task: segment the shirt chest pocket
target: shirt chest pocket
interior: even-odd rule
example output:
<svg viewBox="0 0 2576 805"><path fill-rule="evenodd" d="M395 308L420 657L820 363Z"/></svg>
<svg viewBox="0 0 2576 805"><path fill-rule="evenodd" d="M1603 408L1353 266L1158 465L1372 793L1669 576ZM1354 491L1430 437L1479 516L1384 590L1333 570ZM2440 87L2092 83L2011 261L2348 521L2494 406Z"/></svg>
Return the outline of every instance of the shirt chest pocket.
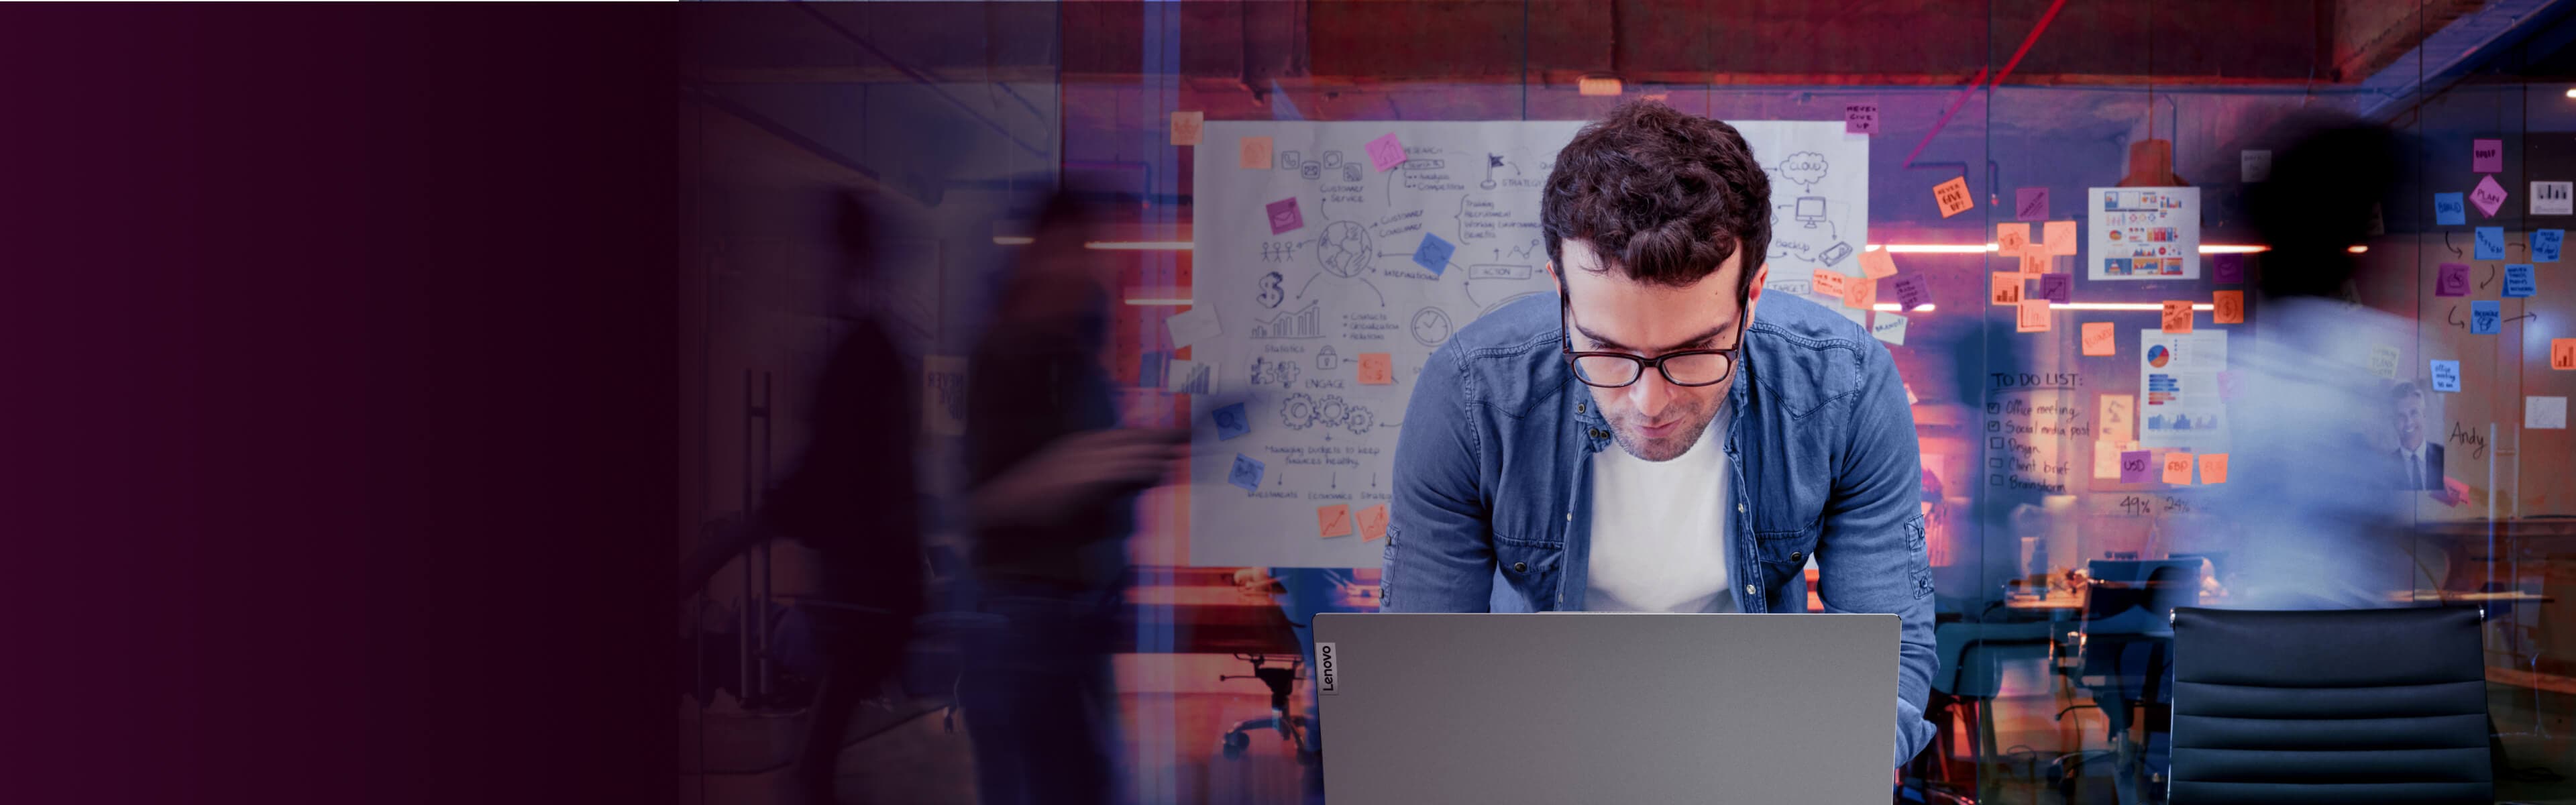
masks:
<svg viewBox="0 0 2576 805"><path fill-rule="evenodd" d="M1497 535L1495 539L1496 576L1529 604L1532 611L1548 611L1555 607L1563 573L1565 549L1561 544L1520 540Z"/></svg>
<svg viewBox="0 0 2576 805"><path fill-rule="evenodd" d="M1811 525L1800 529L1777 531L1762 531L1755 534L1758 557L1764 569L1775 579L1794 573L1804 566L1814 551L1819 532L1816 526Z"/></svg>

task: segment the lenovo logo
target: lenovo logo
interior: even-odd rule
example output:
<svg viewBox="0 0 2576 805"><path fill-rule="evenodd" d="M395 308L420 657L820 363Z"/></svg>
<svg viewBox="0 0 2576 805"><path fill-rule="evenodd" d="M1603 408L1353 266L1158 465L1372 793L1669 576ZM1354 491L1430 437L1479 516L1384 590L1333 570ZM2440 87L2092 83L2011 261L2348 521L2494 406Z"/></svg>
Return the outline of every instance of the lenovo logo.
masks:
<svg viewBox="0 0 2576 805"><path fill-rule="evenodd" d="M1316 645L1316 677L1319 694L1337 694L1338 654L1335 643L1319 641Z"/></svg>

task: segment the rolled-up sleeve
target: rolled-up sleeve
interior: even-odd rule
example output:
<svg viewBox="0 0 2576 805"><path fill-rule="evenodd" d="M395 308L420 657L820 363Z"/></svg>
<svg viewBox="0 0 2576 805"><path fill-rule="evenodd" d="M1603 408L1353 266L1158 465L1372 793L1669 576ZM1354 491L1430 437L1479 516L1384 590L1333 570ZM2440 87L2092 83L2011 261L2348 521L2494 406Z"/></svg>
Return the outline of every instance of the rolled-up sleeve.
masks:
<svg viewBox="0 0 2576 805"><path fill-rule="evenodd" d="M1917 438L1902 382L1891 358L1884 349L1870 349L1861 363L1861 387L1853 397L1848 448L1840 452L1832 498L1827 505L1815 557L1819 569L1818 594L1827 612L1896 614L1901 617L1895 733L1895 764L1902 765L1929 743L1936 729L1922 717L1937 659L1933 633L1932 583L1920 504L1921 471Z"/></svg>
<svg viewBox="0 0 2576 805"><path fill-rule="evenodd" d="M1436 350L1421 371L1408 404L1395 451L1387 541L1383 551L1382 611L1439 612L1487 611L1492 588L1494 559L1488 502L1480 487L1479 437L1471 415L1470 384L1454 347Z"/></svg>

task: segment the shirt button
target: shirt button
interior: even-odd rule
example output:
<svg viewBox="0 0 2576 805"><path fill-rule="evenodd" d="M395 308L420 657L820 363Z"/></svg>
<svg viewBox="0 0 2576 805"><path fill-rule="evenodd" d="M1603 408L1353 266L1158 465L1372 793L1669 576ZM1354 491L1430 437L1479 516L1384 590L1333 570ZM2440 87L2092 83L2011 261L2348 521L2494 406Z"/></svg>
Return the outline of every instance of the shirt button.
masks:
<svg viewBox="0 0 2576 805"><path fill-rule="evenodd" d="M1746 510L1744 504L1739 503L1736 508L1739 513L1742 513Z"/></svg>
<svg viewBox="0 0 2576 805"><path fill-rule="evenodd" d="M1586 404L1582 403L1578 403L1577 408L1578 413L1582 413L1586 411Z"/></svg>
<svg viewBox="0 0 2576 805"><path fill-rule="evenodd" d="M1755 585L1747 584L1745 588L1746 595L1753 595L1758 594Z"/></svg>
<svg viewBox="0 0 2576 805"><path fill-rule="evenodd" d="M1515 562L1512 567L1514 572L1527 572L1527 565L1523 562Z"/></svg>
<svg viewBox="0 0 2576 805"><path fill-rule="evenodd" d="M1803 552L1793 552L1790 556L1790 561L1796 562L1803 560Z"/></svg>
<svg viewBox="0 0 2576 805"><path fill-rule="evenodd" d="M1572 519L1572 515L1570 511L1566 513L1566 519L1569 523Z"/></svg>

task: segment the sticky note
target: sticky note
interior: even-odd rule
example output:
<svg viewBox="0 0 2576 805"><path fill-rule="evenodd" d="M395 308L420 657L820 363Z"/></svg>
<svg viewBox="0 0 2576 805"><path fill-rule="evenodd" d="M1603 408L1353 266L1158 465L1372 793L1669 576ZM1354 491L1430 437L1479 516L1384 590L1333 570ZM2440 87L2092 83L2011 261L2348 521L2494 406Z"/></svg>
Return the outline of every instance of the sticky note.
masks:
<svg viewBox="0 0 2576 805"><path fill-rule="evenodd" d="M2048 217L2050 202L2049 190L2045 187L2025 187L2016 189L2015 200L2016 219L2022 221L2045 221Z"/></svg>
<svg viewBox="0 0 2576 805"><path fill-rule="evenodd" d="M1389 385L1393 383L1391 353L1380 352L1360 353L1357 360L1357 382L1364 385Z"/></svg>
<svg viewBox="0 0 2576 805"><path fill-rule="evenodd" d="M2236 372L2231 370L2215 372L2219 396L2223 400L2232 400L2236 398L2238 390L2238 376Z"/></svg>
<svg viewBox="0 0 2576 805"><path fill-rule="evenodd" d="M1434 234L1426 232L1412 257L1413 261L1418 265L1429 270L1436 276L1444 272L1456 247Z"/></svg>
<svg viewBox="0 0 2576 805"><path fill-rule="evenodd" d="M2017 305L2022 301L2027 275L2017 272L1994 272L1992 276L1991 303L1997 305Z"/></svg>
<svg viewBox="0 0 2576 805"><path fill-rule="evenodd" d="M2135 439L2135 396L2128 394L2103 394L2098 396L2100 426L2097 437L2104 439Z"/></svg>
<svg viewBox="0 0 2576 805"><path fill-rule="evenodd" d="M1239 139L1239 152L1238 167L1244 169L1268 169L1272 166L1274 142L1271 136L1246 136Z"/></svg>
<svg viewBox="0 0 2576 805"><path fill-rule="evenodd" d="M1892 259L1892 254L1882 249L1871 251L1863 251L1859 257L1859 263L1863 271L1863 276L1873 279L1890 277L1897 273L1897 268Z"/></svg>
<svg viewBox="0 0 2576 805"><path fill-rule="evenodd" d="M2500 173L2503 168L2502 143L2501 139L2474 139L2472 150L2472 172L2481 173Z"/></svg>
<svg viewBox="0 0 2576 805"><path fill-rule="evenodd" d="M1357 523L1364 541L1373 541L1384 537L1388 520L1388 506L1382 503L1361 509L1357 514Z"/></svg>
<svg viewBox="0 0 2576 805"><path fill-rule="evenodd" d="M2473 259L2482 260L2505 260L2505 240L2502 227L2477 227L2474 231L2475 250Z"/></svg>
<svg viewBox="0 0 2576 805"><path fill-rule="evenodd" d="M2576 182L2564 181L2532 181L2529 188L2529 212L2534 215L2561 215L2576 214Z"/></svg>
<svg viewBox="0 0 2576 805"><path fill-rule="evenodd" d="M1811 281L1811 285L1814 293L1822 296L1839 298L1843 295L1849 278L1845 275L1824 269L1815 269Z"/></svg>
<svg viewBox="0 0 2576 805"><path fill-rule="evenodd" d="M2456 192L2434 194L2434 204L2438 225L2461 225L2466 223L2464 194Z"/></svg>
<svg viewBox="0 0 2576 805"><path fill-rule="evenodd" d="M2532 259L2539 263L2557 262L2560 258L2564 229L2543 229L2534 231L2530 238L2530 250Z"/></svg>
<svg viewBox="0 0 2576 805"><path fill-rule="evenodd" d="M2194 464L2193 454L2176 451L2165 454L2163 467L2162 482L2171 485L2192 485Z"/></svg>
<svg viewBox="0 0 2576 805"><path fill-rule="evenodd" d="M1898 295L1899 303L1905 310L1913 310L1933 302L1928 280L1920 276L1909 276L1894 280L1893 285Z"/></svg>
<svg viewBox="0 0 2576 805"><path fill-rule="evenodd" d="M2242 150L2240 154L2240 181L2246 183L2266 181L2272 164L2272 152L2268 150Z"/></svg>
<svg viewBox="0 0 2576 805"><path fill-rule="evenodd" d="M2034 248L2027 248L2020 256L2019 263L2020 273L2031 275L2044 275L2053 272L2054 266L2053 257L2047 254L2044 249Z"/></svg>
<svg viewBox="0 0 2576 805"><path fill-rule="evenodd" d="M2550 355L2550 367L2554 370L2565 371L2576 370L2576 338L2555 338L2551 340Z"/></svg>
<svg viewBox="0 0 2576 805"><path fill-rule="evenodd" d="M2534 265L2528 264L2507 264L2504 268L2504 283L2502 295L2508 298L2528 298L2536 295L2536 277Z"/></svg>
<svg viewBox="0 0 2576 805"><path fill-rule="evenodd" d="M2103 440L2094 442L2092 475L2093 479L2115 480L2120 478L2120 453L2135 447L2134 442L2111 440Z"/></svg>
<svg viewBox="0 0 2576 805"><path fill-rule="evenodd" d="M1405 151L1396 133L1391 132L1368 142L1365 147L1376 170L1382 172L1392 169L1406 161Z"/></svg>
<svg viewBox="0 0 2576 805"><path fill-rule="evenodd" d="M2039 296L2048 302L2063 303L2071 303L2072 274L2063 273L2051 273L2039 276Z"/></svg>
<svg viewBox="0 0 2576 805"><path fill-rule="evenodd" d="M2228 454L2221 453L2201 454L2198 459L2200 483L2204 485L2224 484L2227 480L2228 464Z"/></svg>
<svg viewBox="0 0 2576 805"><path fill-rule="evenodd" d="M2444 297L2461 297L2468 296L2470 268L2467 264L2453 263L2442 263L2437 268L2436 295Z"/></svg>
<svg viewBox="0 0 2576 805"><path fill-rule="evenodd" d="M2244 322L2244 291L2217 291L2213 293L2214 303L2214 323L2223 324L2240 324Z"/></svg>
<svg viewBox="0 0 2576 805"><path fill-rule="evenodd" d="M1844 284L1845 288L1842 298L1843 305L1847 308L1867 310L1873 308L1876 302L1877 280L1865 278L1848 278Z"/></svg>
<svg viewBox="0 0 2576 805"><path fill-rule="evenodd" d="M1947 218L1968 210L1974 206L1965 177L1957 177L1941 183L1934 188L1936 203L1943 218Z"/></svg>
<svg viewBox="0 0 2576 805"><path fill-rule="evenodd" d="M2087 356L2116 356L2116 335L2114 324L2109 322L2087 322L2082 325L2082 355Z"/></svg>
<svg viewBox="0 0 2576 805"><path fill-rule="evenodd" d="M1170 144L1177 146L1196 146L1200 144L1204 117L1204 111L1173 111L1170 116Z"/></svg>
<svg viewBox="0 0 2576 805"><path fill-rule="evenodd" d="M2502 317L2501 302L2493 300L2477 300L2471 302L2470 330L2472 334L2500 334Z"/></svg>
<svg viewBox="0 0 2576 805"><path fill-rule="evenodd" d="M2018 333L2049 332L2051 321L2051 311L2050 302L2045 299L2024 299L2017 307L2016 324Z"/></svg>
<svg viewBox="0 0 2576 805"><path fill-rule="evenodd" d="M2193 332L2194 317L2193 302L2181 300L2167 300L2162 303L2161 320L2162 332L2170 334L2181 334Z"/></svg>
<svg viewBox="0 0 2576 805"><path fill-rule="evenodd" d="M1138 388L1164 388L1171 354L1163 351L1150 351L1139 354L1139 375Z"/></svg>
<svg viewBox="0 0 2576 805"><path fill-rule="evenodd" d="M2007 256L2020 256L2030 241L2030 228L2028 223L1998 223L1997 228L1997 254Z"/></svg>
<svg viewBox="0 0 2576 805"><path fill-rule="evenodd" d="M2478 207L2486 217L2492 218L2507 200L2507 193L2491 175L2483 177L2479 184L2470 192L2469 199L2471 203Z"/></svg>
<svg viewBox="0 0 2576 805"><path fill-rule="evenodd" d="M2566 429L2566 420L2567 398L2563 396L2526 396L2525 428L2533 429Z"/></svg>
<svg viewBox="0 0 2576 805"><path fill-rule="evenodd" d="M1248 492L1257 492L1265 471L1263 462L1238 453L1235 457L1228 476L1228 482Z"/></svg>
<svg viewBox="0 0 2576 805"><path fill-rule="evenodd" d="M2120 454L2120 480L2124 483L2146 483L2153 480L2153 451L2125 451Z"/></svg>
<svg viewBox="0 0 2576 805"><path fill-rule="evenodd" d="M2455 393L2461 391L2461 381L2459 360L2431 360L2430 365L2430 372L2433 388L2437 391Z"/></svg>
<svg viewBox="0 0 2576 805"><path fill-rule="evenodd" d="M1873 336L1884 342L1895 345L1904 345L1908 323L1906 317L1893 313L1881 311L1875 314L1874 320L1870 327Z"/></svg>
<svg viewBox="0 0 2576 805"><path fill-rule="evenodd" d="M1222 333L1214 307L1194 307L1188 311L1171 316L1165 321L1167 331L1175 348L1187 347L1214 339Z"/></svg>
<svg viewBox="0 0 2576 805"><path fill-rule="evenodd" d="M1247 434L1250 430L1246 403L1238 402L1215 409L1211 414L1218 433L1219 441L1229 440Z"/></svg>
<svg viewBox="0 0 2576 805"><path fill-rule="evenodd" d="M2385 379L2395 379L2396 369L2401 355L2395 347L2379 346L2374 349L2368 359L2368 368L2374 374Z"/></svg>
<svg viewBox="0 0 2576 805"><path fill-rule="evenodd" d="M2211 259L2213 271L2213 281L2222 284L2240 284L2244 282L2243 272L2244 264L2243 254L2214 254Z"/></svg>
<svg viewBox="0 0 2576 805"><path fill-rule="evenodd" d="M1319 538L1347 536L1354 532L1348 504L1334 504L1317 507L1317 523Z"/></svg>
<svg viewBox="0 0 2576 805"><path fill-rule="evenodd" d="M2079 243L2077 235L2077 222L2070 220L2063 221L2049 221L2044 224L2045 252L2053 256L2072 256L2079 253Z"/></svg>
<svg viewBox="0 0 2576 805"><path fill-rule="evenodd" d="M1846 104L1845 112L1846 134L1859 134L1868 135L1877 133L1879 112L1877 103Z"/></svg>
<svg viewBox="0 0 2576 805"><path fill-rule="evenodd" d="M1303 223L1297 200L1292 197L1269 203L1265 208L1269 217L1270 227L1274 236L1301 228Z"/></svg>

